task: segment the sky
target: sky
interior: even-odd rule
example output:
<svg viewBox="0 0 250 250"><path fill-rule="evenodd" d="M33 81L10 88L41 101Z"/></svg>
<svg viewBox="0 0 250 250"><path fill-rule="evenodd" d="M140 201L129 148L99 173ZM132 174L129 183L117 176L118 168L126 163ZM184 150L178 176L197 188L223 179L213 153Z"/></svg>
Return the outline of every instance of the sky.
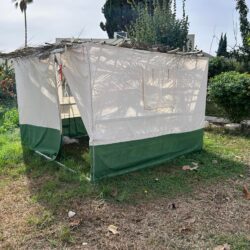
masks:
<svg viewBox="0 0 250 250"><path fill-rule="evenodd" d="M27 14L28 22L28 41L29 45L39 45L48 42L53 43L57 37L64 38L107 38L106 33L101 30L99 25L101 21L105 21L101 9L106 0L34 0L34 3L28 6ZM190 25L189 34L195 34L195 43L198 48L209 53L214 54L218 47L218 39L222 32L227 33L229 48L234 46L236 42L235 36L237 36L237 43L241 42L239 27L238 15L235 9L235 0L187 0L186 13L189 17ZM20 10L14 7L12 0L0 0L0 51L5 52L19 48L24 45L24 20L23 15ZM181 0L177 0L178 6L178 12L181 16ZM246 0L248 6L250 7L250 0ZM238 30L238 34L235 34L234 30Z"/></svg>

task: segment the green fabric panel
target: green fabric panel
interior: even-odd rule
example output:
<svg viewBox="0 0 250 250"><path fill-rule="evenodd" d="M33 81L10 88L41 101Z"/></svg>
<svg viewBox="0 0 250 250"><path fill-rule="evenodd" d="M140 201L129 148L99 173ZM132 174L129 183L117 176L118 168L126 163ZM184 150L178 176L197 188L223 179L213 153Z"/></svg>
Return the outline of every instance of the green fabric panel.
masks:
<svg viewBox="0 0 250 250"><path fill-rule="evenodd" d="M78 137L87 135L87 132L83 122L81 118L82 117L74 117L76 118L72 118L62 119L62 125L63 135L65 136L74 137Z"/></svg>
<svg viewBox="0 0 250 250"><path fill-rule="evenodd" d="M43 154L53 159L54 160L58 154L59 151L61 146L61 134L59 130L48 128L30 125L20 125L20 127L22 143L30 149L36 151L38 151Z"/></svg>
<svg viewBox="0 0 250 250"><path fill-rule="evenodd" d="M163 163L178 156L194 151L201 150L203 145L203 129L185 133L183 133L166 135L158 137L134 141L126 142L90 147L90 150L92 162L92 169L91 171L92 181L96 181L105 177L109 177L118 175L156 165Z"/></svg>

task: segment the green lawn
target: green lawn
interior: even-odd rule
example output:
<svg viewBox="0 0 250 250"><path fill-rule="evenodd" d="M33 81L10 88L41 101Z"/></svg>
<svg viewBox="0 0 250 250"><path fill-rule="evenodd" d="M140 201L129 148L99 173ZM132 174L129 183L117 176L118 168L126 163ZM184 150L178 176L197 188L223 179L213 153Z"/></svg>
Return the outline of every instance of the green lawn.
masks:
<svg viewBox="0 0 250 250"><path fill-rule="evenodd" d="M112 245L120 249L119 240L108 235L105 230L109 224L118 224L123 232L120 236L121 243L134 241L143 248L144 244L152 249L180 249L182 245L190 249L209 249L217 245L227 243L231 245L232 249L250 249L250 239L245 222L249 216L249 201L245 201L242 197L242 185L250 182L249 168L250 164L250 138L243 135L233 135L227 134L222 131L210 131L205 133L204 140L204 147L202 151L183 156L162 165L125 175L112 178L93 184L87 180L90 168L87 141L83 139L79 145L70 145L63 148L58 160L76 171L76 175L60 167L56 163L47 161L34 153L22 148L19 135L19 128L0 134L0 214L6 214L2 218L6 222L0 225L0 249L52 248L70 248L81 247L81 240L88 242L92 248L105 249ZM72 227L66 213L71 209L76 209L81 220L81 226ZM174 218L183 218L191 215L197 217L194 228L182 228L185 221L170 221ZM198 171L183 171L182 166L187 165L193 166L198 164ZM170 214L169 204L176 203L178 216ZM156 234L149 238L148 224L153 223ZM133 230L137 230L134 223L138 228L140 237L133 238L135 234ZM214 225L218 223L218 230L213 232ZM166 233L165 237L160 237L163 229ZM227 215L229 208L233 215ZM167 215L169 225L164 220ZM213 215L207 215L210 209ZM167 238L169 234L173 234L172 238ZM139 224L145 220L147 224ZM203 238L195 238L201 234ZM224 214L219 214L222 209ZM138 222L133 221L138 217ZM219 222L222 217L223 221Z"/></svg>
<svg viewBox="0 0 250 250"><path fill-rule="evenodd" d="M42 183L34 199L47 202L51 207L55 208L67 202L73 198L80 197L90 197L99 196L105 199L110 199L122 202L139 202L142 200L148 200L163 196L173 196L187 192L191 192L198 185L206 185L224 179L246 174L246 163L248 156L250 146L250 142L249 138L242 136L236 136L209 132L205 133L203 151L190 154L180 157L163 165L121 176L104 180L98 183L91 184L87 179L90 167L88 150L84 144L68 146L62 150L59 160L67 166L77 171L76 175L60 167L55 163L49 162L32 152L25 150L24 155L17 128L15 132L0 135L0 172L2 175L9 176L16 178L20 175L27 175L32 181L45 175L49 176L46 182ZM188 165L192 166L195 162L199 167L197 171L183 171L181 166Z"/></svg>

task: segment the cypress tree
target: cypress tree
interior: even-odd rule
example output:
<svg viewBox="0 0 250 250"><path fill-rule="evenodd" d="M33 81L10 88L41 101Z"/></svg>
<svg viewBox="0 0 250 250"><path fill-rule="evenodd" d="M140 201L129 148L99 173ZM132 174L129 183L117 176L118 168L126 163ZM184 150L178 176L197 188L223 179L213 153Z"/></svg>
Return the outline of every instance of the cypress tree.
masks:
<svg viewBox="0 0 250 250"><path fill-rule="evenodd" d="M225 33L224 36L222 47L222 50L223 56L227 57L228 54L227 49L227 36Z"/></svg>
<svg viewBox="0 0 250 250"><path fill-rule="evenodd" d="M221 37L219 43L217 52L217 56L222 56L222 50L223 38L223 34L221 34Z"/></svg>
<svg viewBox="0 0 250 250"><path fill-rule="evenodd" d="M227 36L225 33L223 37L223 33L222 32L221 37L219 43L218 49L217 52L217 56L222 56L227 57L228 53L227 52Z"/></svg>
<svg viewBox="0 0 250 250"><path fill-rule="evenodd" d="M249 53L250 50L249 45L249 41L248 41L250 34L250 23L248 20L248 14L249 10L248 8L245 0L235 0L237 1L236 10L240 11L239 12L240 18L240 28L243 44L244 49Z"/></svg>

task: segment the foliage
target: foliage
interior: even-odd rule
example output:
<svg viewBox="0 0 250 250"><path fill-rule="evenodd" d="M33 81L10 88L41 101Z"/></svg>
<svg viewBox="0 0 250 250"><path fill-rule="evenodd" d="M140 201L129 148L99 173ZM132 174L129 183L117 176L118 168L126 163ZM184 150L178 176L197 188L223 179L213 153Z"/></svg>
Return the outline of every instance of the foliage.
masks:
<svg viewBox="0 0 250 250"><path fill-rule="evenodd" d="M9 166L13 166L18 167L19 164L22 163L23 159L21 143L20 141L19 134L19 133L14 132L16 133L6 133L0 134L0 176L2 170L5 169L7 170Z"/></svg>
<svg viewBox="0 0 250 250"><path fill-rule="evenodd" d="M156 0L146 0L148 1L142 0L106 0L106 1L102 9L102 13L104 14L106 21L105 23L101 22L100 26L102 30L107 32L109 38L114 38L114 32L125 31L126 31L130 24L134 22L135 21L137 17L137 13L133 5L138 5L142 6L146 3L147 4L149 9L153 10L153 2Z"/></svg>
<svg viewBox="0 0 250 250"><path fill-rule="evenodd" d="M14 98L16 90L15 92L14 72L13 68L9 65L7 61L4 64L0 65L0 98L3 99L10 98Z"/></svg>
<svg viewBox="0 0 250 250"><path fill-rule="evenodd" d="M241 69L240 72L246 72L250 73L250 54L245 53L242 48L237 48L239 49L234 49L228 53L228 57L231 58L233 58L239 64Z"/></svg>
<svg viewBox="0 0 250 250"><path fill-rule="evenodd" d="M209 97L219 106L223 109L226 115L231 121L236 122L241 122L242 120L250 117L250 79L249 75L245 74L241 74L237 72L231 71L233 72L226 72L212 78L210 83L209 90Z"/></svg>
<svg viewBox="0 0 250 250"><path fill-rule="evenodd" d="M224 117L224 113L222 109L221 111L221 108L213 102L210 99L209 95L207 96L206 105L206 115L208 116L223 117Z"/></svg>
<svg viewBox="0 0 250 250"><path fill-rule="evenodd" d="M243 46L238 49L239 50L234 50L232 53L235 57L239 61L244 64L244 67L246 72L250 72L250 44L249 40L250 34L250 23L248 19L248 11L249 11L245 0L236 0L236 10L238 10L240 19L240 28L243 45Z"/></svg>
<svg viewBox="0 0 250 250"><path fill-rule="evenodd" d="M21 12L25 12L27 9L27 5L33 2L33 0L14 0L14 3L17 9L19 7L21 11Z"/></svg>
<svg viewBox="0 0 250 250"><path fill-rule="evenodd" d="M75 243L75 240L71 233L71 231L69 227L65 226L64 226L60 228L59 235L60 240L65 243Z"/></svg>
<svg viewBox="0 0 250 250"><path fill-rule="evenodd" d="M250 33L250 23L248 20L248 11L249 11L245 0L236 0L237 2L236 8L239 12L240 18L240 29L243 42L243 46L245 51L249 53L250 51L250 47L248 41Z"/></svg>
<svg viewBox="0 0 250 250"><path fill-rule="evenodd" d="M228 53L227 52L227 37L225 33L223 37L223 34L222 34L219 42L219 46L217 52L217 56L222 56L227 57Z"/></svg>
<svg viewBox="0 0 250 250"><path fill-rule="evenodd" d="M128 0L118 0L120 1L107 0L104 5L102 11L105 17L106 21L106 23L100 22L100 26L102 30L107 32L109 38L114 38L114 32L122 31L126 31L127 27L136 19L136 13L132 6L129 2ZM143 3L144 3L144 0L135 0L136 4Z"/></svg>
<svg viewBox="0 0 250 250"><path fill-rule="evenodd" d="M233 71L241 72L241 73L245 72L245 70L244 65L235 59L233 58L217 57L213 57L215 58L210 59L209 64L209 72L208 74L209 78L213 77L220 74L224 72Z"/></svg>
<svg viewBox="0 0 250 250"><path fill-rule="evenodd" d="M4 113L3 117L0 122L0 133L4 133L8 131L12 131L14 128L18 127L19 121L18 113L17 109L13 108Z"/></svg>
<svg viewBox="0 0 250 250"><path fill-rule="evenodd" d="M172 9L172 1L168 0L164 0L160 1L155 1L153 5L153 9L149 9L148 5L143 6L139 5L135 6L135 8L138 14L138 17L134 23L130 26L129 30L129 34L131 39L134 43L148 46L156 44L163 44L169 47L170 49L179 48L181 49L186 48L187 42L188 29L189 27L188 18L185 13L185 0L183 0L183 16L180 20L176 16L176 5L174 0L174 6Z"/></svg>

